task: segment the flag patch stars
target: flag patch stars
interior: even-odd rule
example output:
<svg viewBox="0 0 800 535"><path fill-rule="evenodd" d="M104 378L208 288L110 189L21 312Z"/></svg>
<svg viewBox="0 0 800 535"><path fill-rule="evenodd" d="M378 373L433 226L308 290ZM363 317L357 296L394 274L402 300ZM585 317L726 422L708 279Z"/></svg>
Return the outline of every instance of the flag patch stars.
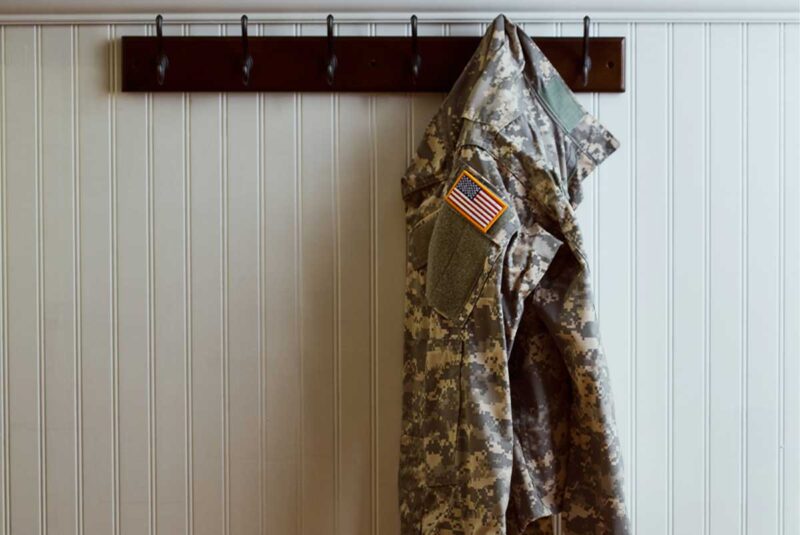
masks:
<svg viewBox="0 0 800 535"><path fill-rule="evenodd" d="M488 230L507 208L507 204L495 194L489 190L467 171L463 170L446 196L446 201L462 215L485 234Z"/></svg>

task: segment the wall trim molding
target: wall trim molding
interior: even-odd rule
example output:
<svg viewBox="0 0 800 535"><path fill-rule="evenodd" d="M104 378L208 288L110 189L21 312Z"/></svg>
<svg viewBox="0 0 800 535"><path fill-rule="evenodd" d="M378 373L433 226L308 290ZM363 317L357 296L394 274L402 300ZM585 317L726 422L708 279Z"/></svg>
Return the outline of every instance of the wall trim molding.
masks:
<svg viewBox="0 0 800 535"><path fill-rule="evenodd" d="M322 4L317 0L229 0L222 2L215 0L194 0L190 3L183 0L4 0L0 6L0 14L67 14L115 13L119 14L136 13L148 15L158 12L181 13L212 13L219 12L231 14L252 13L306 13L317 14L322 10L340 14L365 12L374 13L407 13L414 11L421 15L440 13L450 18L455 13L486 13L489 3L479 0L380 0L327 0ZM540 0L534 4L527 0L498 0L491 2L492 11L509 13L532 12L556 12L599 12L615 13L636 12L649 13L660 12L681 13L702 12L727 13L800 12L796 0L647 0L618 0L602 2L595 0Z"/></svg>
<svg viewBox="0 0 800 535"><path fill-rule="evenodd" d="M761 11L597 11L553 11L543 12L521 11L504 11L511 20L520 23L551 22L580 23L583 15L588 14L593 22L614 23L648 23L710 23L719 22L742 23L787 23L800 24L800 11ZM210 24L237 24L242 12L172 12L155 10L151 12L37 13L11 13L8 4L0 8L0 24L9 25L106 24L132 24L151 23L156 12L161 12L167 24L205 23ZM328 12L256 12L246 11L251 23L264 24L305 24L317 22L323 24ZM368 23L403 24L409 20L412 11L355 11L339 13L332 9L338 23ZM485 23L491 21L499 12L477 11L429 12L417 11L421 23Z"/></svg>

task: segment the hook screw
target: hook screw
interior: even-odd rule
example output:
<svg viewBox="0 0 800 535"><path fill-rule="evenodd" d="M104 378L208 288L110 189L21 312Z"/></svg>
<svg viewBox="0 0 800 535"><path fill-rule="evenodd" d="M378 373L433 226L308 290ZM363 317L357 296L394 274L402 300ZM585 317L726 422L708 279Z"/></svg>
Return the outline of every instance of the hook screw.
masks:
<svg viewBox="0 0 800 535"><path fill-rule="evenodd" d="M249 83L254 61L252 56L249 51L248 31L247 28L248 18L246 15L242 15L241 19L242 39L243 54L242 65L242 82L246 87Z"/></svg>
<svg viewBox="0 0 800 535"><path fill-rule="evenodd" d="M585 88L588 84L589 78L589 72L591 68L591 59L589 55L589 40L590 18L588 15L583 18L584 25L583 34L583 63L582 67L583 79L583 85Z"/></svg>
<svg viewBox="0 0 800 535"><path fill-rule="evenodd" d="M336 69L338 65L338 60L335 54L334 47L334 18L332 14L327 15L327 28L328 50L328 62L326 70L327 81L329 86L333 85Z"/></svg>
<svg viewBox="0 0 800 535"><path fill-rule="evenodd" d="M159 14L156 18L156 26L158 47L157 48L158 52L156 62L156 66L157 80L159 85L163 85L165 81L166 72L169 65L169 60L164 52L163 41L163 17Z"/></svg>
<svg viewBox="0 0 800 535"><path fill-rule="evenodd" d="M412 15L411 18L412 44L412 62L411 66L413 83L416 84L420 72L422 60L419 52L418 33L417 27L418 19L416 15Z"/></svg>

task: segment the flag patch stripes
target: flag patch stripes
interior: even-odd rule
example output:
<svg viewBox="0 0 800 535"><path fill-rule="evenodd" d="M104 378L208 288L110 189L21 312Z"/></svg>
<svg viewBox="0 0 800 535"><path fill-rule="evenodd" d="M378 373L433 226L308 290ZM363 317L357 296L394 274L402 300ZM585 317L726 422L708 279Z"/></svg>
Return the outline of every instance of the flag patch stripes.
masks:
<svg viewBox="0 0 800 535"><path fill-rule="evenodd" d="M463 170L446 196L446 201L480 230L485 233L507 208L507 204L484 186L473 176L467 170Z"/></svg>

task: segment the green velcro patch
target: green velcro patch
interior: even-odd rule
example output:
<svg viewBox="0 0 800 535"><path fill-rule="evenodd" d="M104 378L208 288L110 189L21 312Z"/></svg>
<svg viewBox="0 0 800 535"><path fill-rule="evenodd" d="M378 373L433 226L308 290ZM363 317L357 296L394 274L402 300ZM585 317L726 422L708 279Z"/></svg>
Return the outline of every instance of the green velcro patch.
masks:
<svg viewBox="0 0 800 535"><path fill-rule="evenodd" d="M582 107L572 92L562 79L558 76L554 75L545 83L541 87L540 94L557 116L559 120L567 131L570 131L581 119L585 113Z"/></svg>
<svg viewBox="0 0 800 535"><path fill-rule="evenodd" d="M499 248L491 239L474 227L454 209L447 205L440 212L430 240L426 289L426 296L430 305L447 318L455 320L464 314L468 314L483 280L488 276L487 262Z"/></svg>

